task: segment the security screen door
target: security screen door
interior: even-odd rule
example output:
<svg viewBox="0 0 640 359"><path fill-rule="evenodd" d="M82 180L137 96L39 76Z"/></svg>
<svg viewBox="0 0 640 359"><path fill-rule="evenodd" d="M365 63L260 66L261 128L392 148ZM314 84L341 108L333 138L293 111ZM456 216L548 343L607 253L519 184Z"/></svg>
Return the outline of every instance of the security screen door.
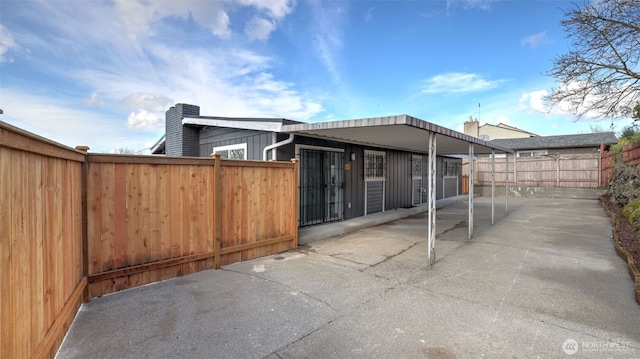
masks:
<svg viewBox="0 0 640 359"><path fill-rule="evenodd" d="M344 177L343 152L337 152L314 149L301 149L300 156L300 225L303 226L339 220L343 219L344 213Z"/></svg>

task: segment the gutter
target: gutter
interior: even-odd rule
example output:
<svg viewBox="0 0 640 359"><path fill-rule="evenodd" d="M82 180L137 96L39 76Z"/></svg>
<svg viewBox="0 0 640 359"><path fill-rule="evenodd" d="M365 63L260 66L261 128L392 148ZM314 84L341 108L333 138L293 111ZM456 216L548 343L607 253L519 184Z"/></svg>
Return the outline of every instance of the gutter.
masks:
<svg viewBox="0 0 640 359"><path fill-rule="evenodd" d="M295 135L293 134L289 134L289 138L285 140L281 141L265 147L263 151L263 161L267 161L267 155L269 150L272 150L285 145L292 143L295 137Z"/></svg>

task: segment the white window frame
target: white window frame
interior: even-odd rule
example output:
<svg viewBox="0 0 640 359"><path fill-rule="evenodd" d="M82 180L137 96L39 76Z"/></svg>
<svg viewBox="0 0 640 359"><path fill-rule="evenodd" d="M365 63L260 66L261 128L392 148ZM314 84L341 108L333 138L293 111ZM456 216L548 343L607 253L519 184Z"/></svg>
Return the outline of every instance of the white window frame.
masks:
<svg viewBox="0 0 640 359"><path fill-rule="evenodd" d="M242 149L243 151L243 160L247 160L247 143L239 143L241 144L237 144L222 146L215 147L214 146L213 151L214 154L220 152L227 152L227 154L225 158L224 154L222 158L229 159L229 151Z"/></svg>
<svg viewBox="0 0 640 359"><path fill-rule="evenodd" d="M364 175L365 181L382 181L386 180L387 168L386 156L386 152L382 151L366 150L364 152ZM378 156L382 157L383 163L382 176L367 176L367 162L369 155Z"/></svg>
<svg viewBox="0 0 640 359"><path fill-rule="evenodd" d="M521 151L517 151L517 157L521 157L526 158L542 156L548 155L548 150L544 149L546 150L531 150ZM525 153L526 153L530 154L527 156L523 156L521 155Z"/></svg>

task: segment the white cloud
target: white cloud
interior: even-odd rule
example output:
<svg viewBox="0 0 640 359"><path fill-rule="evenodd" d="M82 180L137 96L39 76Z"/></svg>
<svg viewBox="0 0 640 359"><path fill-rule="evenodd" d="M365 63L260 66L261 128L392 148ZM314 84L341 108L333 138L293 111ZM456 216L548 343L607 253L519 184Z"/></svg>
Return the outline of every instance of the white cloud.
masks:
<svg viewBox="0 0 640 359"><path fill-rule="evenodd" d="M0 23L0 62L13 62L13 58L9 57L6 57L6 53L12 48L16 47L15 41L11 33Z"/></svg>
<svg viewBox="0 0 640 359"><path fill-rule="evenodd" d="M480 75L472 73L443 73L435 76L425 81L425 87L421 92L428 93L461 92L471 92L488 90L496 87L505 80L495 80L491 81L483 78Z"/></svg>
<svg viewBox="0 0 640 359"><path fill-rule="evenodd" d="M268 39L271 33L275 28L275 23L259 16L253 16L251 20L246 23L244 31L247 37L252 40L257 40L264 41Z"/></svg>
<svg viewBox="0 0 640 359"><path fill-rule="evenodd" d="M491 4L498 0L447 0L447 10L449 10L453 7L459 5L466 9L473 9L488 10L491 8Z"/></svg>
<svg viewBox="0 0 640 359"><path fill-rule="evenodd" d="M295 7L295 0L237 0L238 3L244 6L252 6L260 10L266 10L270 17L276 19L280 19L292 12Z"/></svg>
<svg viewBox="0 0 640 359"><path fill-rule="evenodd" d="M165 111L173 104L173 100L166 96L162 95L147 93L132 93L127 96L120 101L121 105L127 108L144 110L152 112Z"/></svg>
<svg viewBox="0 0 640 359"><path fill-rule="evenodd" d="M528 36L522 39L521 42L521 46L528 46L533 49L539 46L548 42L547 35L546 31L542 31L542 32Z"/></svg>
<svg viewBox="0 0 640 359"><path fill-rule="evenodd" d="M332 3L329 5L321 1L311 1L313 17L313 26L315 35L313 43L315 51L318 55L320 60L336 85L342 88L344 87L340 67L340 55L343 45L343 35L342 26L345 19L346 12L341 3Z"/></svg>
<svg viewBox="0 0 640 359"><path fill-rule="evenodd" d="M270 22L274 27L256 27L253 35L267 39L283 18L293 10L295 3L291 1L185 1L161 2L136 0L112 2L69 2L64 6L51 6L37 2L26 2L27 9L19 14L24 24L38 23L44 29L41 36L34 36L25 27L11 43L19 42L20 46L33 51L33 61L38 62L38 69L64 83L74 83L62 91L37 83L38 92L49 96L23 95L34 92L33 88L19 89L21 95L8 96L9 90L0 89L5 117L12 116L21 127L40 129L43 136L72 145L87 144L95 151L102 152L121 147L141 149L144 144L157 140L164 124L164 111L177 102L199 104L204 115L234 116L269 116L308 120L324 110L317 96L300 92L294 83L277 79L272 68L278 60L243 47L244 41L227 42L219 39L228 36L246 36L242 34L231 34L231 20L240 23L232 29L242 29L242 22L253 17ZM182 26L172 28L169 18L173 21L193 21L199 29ZM204 40L194 44L190 38L195 33ZM169 30L174 31L171 38L164 37ZM73 93L82 93L81 97L74 97ZM208 35L207 28L216 36Z"/></svg>
<svg viewBox="0 0 640 359"><path fill-rule="evenodd" d="M23 92L12 88L2 88L2 94L4 115L0 115L1 120L44 137L71 147L79 145L88 145L92 152L106 152L119 147L135 147L142 150L144 143L150 141L149 134L141 134L129 132L121 122L112 116L85 109L81 104L76 104L60 98Z"/></svg>
<svg viewBox="0 0 640 359"><path fill-rule="evenodd" d="M147 131L154 131L163 128L164 124L164 118L160 117L156 114L145 110L138 110L130 113L127 119L126 125L128 129L132 130Z"/></svg>
<svg viewBox="0 0 640 359"><path fill-rule="evenodd" d="M523 93L520 98L518 107L520 110L532 112L546 113L550 110L545 104L544 97L548 95L547 90L539 90Z"/></svg>
<svg viewBox="0 0 640 359"><path fill-rule="evenodd" d="M104 101L98 97L98 93L94 92L89 97L84 100L85 105L89 107L96 107L103 108L104 106Z"/></svg>
<svg viewBox="0 0 640 359"><path fill-rule="evenodd" d="M213 34L222 38L228 38L231 34L230 23L230 19L225 8L230 6L231 1L168 1L116 0L115 3L116 12L131 38L136 39L143 38L152 35L152 24L166 17L173 16L187 19L191 16L196 23L211 30Z"/></svg>
<svg viewBox="0 0 640 359"><path fill-rule="evenodd" d="M153 34L153 24L165 18L172 16L178 17L186 20L191 18L199 25L209 29L213 35L228 40L232 34L230 15L236 7L252 7L256 13L245 25L245 34L251 39L266 40L276 27L278 22L294 10L296 1L288 0L238 0L202 1L195 0L169 1L115 0L116 12L131 38L136 39L148 37Z"/></svg>

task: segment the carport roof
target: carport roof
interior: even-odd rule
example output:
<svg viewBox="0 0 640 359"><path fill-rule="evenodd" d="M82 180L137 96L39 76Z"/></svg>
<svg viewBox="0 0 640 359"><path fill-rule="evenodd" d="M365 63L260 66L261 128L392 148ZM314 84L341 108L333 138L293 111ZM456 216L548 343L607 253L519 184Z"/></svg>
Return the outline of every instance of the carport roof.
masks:
<svg viewBox="0 0 640 359"><path fill-rule="evenodd" d="M438 134L436 153L440 155L464 155L469 153L469 143L474 144L474 154L491 154L493 149L498 153L514 153L512 149L489 142L407 115L390 116L314 123L305 123L286 125L282 126L281 132L363 145L421 153L428 153L428 136L430 132Z"/></svg>

